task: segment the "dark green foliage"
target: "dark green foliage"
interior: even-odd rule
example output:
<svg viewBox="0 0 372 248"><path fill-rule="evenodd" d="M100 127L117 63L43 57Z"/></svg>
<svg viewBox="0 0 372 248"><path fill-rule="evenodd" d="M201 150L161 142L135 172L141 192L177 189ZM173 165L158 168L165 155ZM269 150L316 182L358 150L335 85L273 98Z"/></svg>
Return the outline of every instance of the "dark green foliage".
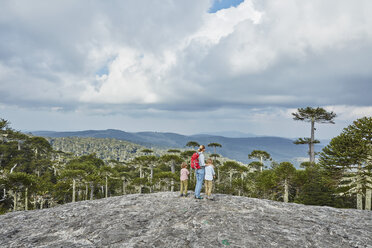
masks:
<svg viewBox="0 0 372 248"><path fill-rule="evenodd" d="M255 179L256 185L256 190L257 188L256 196L260 198L269 199L275 199L277 194L277 190L278 186L275 174L273 170L265 170L261 173L256 173L256 181Z"/></svg>
<svg viewBox="0 0 372 248"><path fill-rule="evenodd" d="M372 186L372 117L364 117L353 122L353 124L344 129L340 135L332 139L329 145L324 148L320 156L320 163L330 172L337 176L333 179L341 186L339 189L345 195L357 195L358 202L357 203L358 209L363 209L362 197L365 195L371 194Z"/></svg>
<svg viewBox="0 0 372 248"><path fill-rule="evenodd" d="M298 171L295 180L295 184L297 188L298 192L296 197L295 202L304 204L309 205L328 206L339 207L343 207L342 200L336 198L335 193L335 189L332 184L332 180L324 169L318 165L308 166L303 170Z"/></svg>
<svg viewBox="0 0 372 248"><path fill-rule="evenodd" d="M334 124L333 120L336 116L337 115L333 112L328 112L324 109L319 107L315 108L309 107L305 107L307 108L298 108L296 113L292 113L294 121L295 120L297 120L309 122L314 121L320 123L330 123Z"/></svg>
<svg viewBox="0 0 372 248"><path fill-rule="evenodd" d="M194 141L191 141L187 142L186 146L189 147L191 147L196 148L200 146L200 144L198 142Z"/></svg>
<svg viewBox="0 0 372 248"><path fill-rule="evenodd" d="M293 178L296 172L296 170L294 166L289 162L283 162L278 165L280 166L275 167L274 171L279 180L281 180Z"/></svg>
<svg viewBox="0 0 372 248"><path fill-rule="evenodd" d="M310 138L300 138L298 139L292 143L296 144L311 144L311 140ZM314 140L312 143L320 143L320 141L318 140Z"/></svg>
<svg viewBox="0 0 372 248"><path fill-rule="evenodd" d="M252 161L254 162L249 163L249 167L257 171L260 171L260 169L262 166L261 162L257 161Z"/></svg>
<svg viewBox="0 0 372 248"><path fill-rule="evenodd" d="M141 150L142 153L146 153L144 154L147 155L153 153L153 150L149 149L145 149Z"/></svg>
<svg viewBox="0 0 372 248"><path fill-rule="evenodd" d="M270 154L265 151L257 150L253 150L248 156L249 159L259 159L263 161L270 160L271 160L271 158Z"/></svg>
<svg viewBox="0 0 372 248"><path fill-rule="evenodd" d="M171 153L181 153L181 151L177 149L170 149L166 152Z"/></svg>

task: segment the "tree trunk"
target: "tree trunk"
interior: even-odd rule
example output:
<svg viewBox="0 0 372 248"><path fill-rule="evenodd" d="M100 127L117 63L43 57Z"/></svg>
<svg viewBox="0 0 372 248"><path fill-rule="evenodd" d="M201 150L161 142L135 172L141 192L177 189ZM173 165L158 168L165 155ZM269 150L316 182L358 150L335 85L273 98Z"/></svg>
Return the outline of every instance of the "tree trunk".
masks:
<svg viewBox="0 0 372 248"><path fill-rule="evenodd" d="M361 193L357 193L357 209L362 210L363 209L362 194Z"/></svg>
<svg viewBox="0 0 372 248"><path fill-rule="evenodd" d="M126 186L125 179L123 179L122 192L124 196L126 193Z"/></svg>
<svg viewBox="0 0 372 248"><path fill-rule="evenodd" d="M244 173L241 173L241 189L243 192L244 188ZM240 193L239 191L239 195L240 197Z"/></svg>
<svg viewBox="0 0 372 248"><path fill-rule="evenodd" d="M173 161L171 165L171 171L173 175L175 172L175 165ZM171 184L171 192L174 192L174 180L172 177Z"/></svg>
<svg viewBox="0 0 372 248"><path fill-rule="evenodd" d="M10 175L17 166L18 166L18 163L17 163L11 168L10 173Z"/></svg>
<svg viewBox="0 0 372 248"><path fill-rule="evenodd" d="M18 192L14 191L13 198L13 203L14 201L13 207L13 211L16 211L17 207L17 193Z"/></svg>
<svg viewBox="0 0 372 248"><path fill-rule="evenodd" d="M363 210L363 206L362 183L361 185L362 178L361 173L362 175L362 165L360 164L358 165L357 182L357 209Z"/></svg>
<svg viewBox="0 0 372 248"><path fill-rule="evenodd" d="M315 162L315 158L314 145L314 133L315 129L314 127L315 123L315 120L316 119L312 118L311 123L311 132L310 149L310 162L311 164Z"/></svg>
<svg viewBox="0 0 372 248"><path fill-rule="evenodd" d="M371 203L372 189L367 188L366 190L365 205L365 210L371 210Z"/></svg>
<svg viewBox="0 0 372 248"><path fill-rule="evenodd" d="M359 181L357 184L357 209L363 210L363 198L362 193L361 191L362 187Z"/></svg>
<svg viewBox="0 0 372 248"><path fill-rule="evenodd" d="M230 171L230 188L232 185L232 179L233 173L234 172Z"/></svg>
<svg viewBox="0 0 372 248"><path fill-rule="evenodd" d="M29 202L32 204L33 204L35 210L36 209L37 209L36 195L34 192L31 197L31 198L34 200Z"/></svg>
<svg viewBox="0 0 372 248"><path fill-rule="evenodd" d="M151 164L150 171L150 173L151 183L153 179L154 170L152 165Z"/></svg>
<svg viewBox="0 0 372 248"><path fill-rule="evenodd" d="M260 167L260 172L264 171L263 170L263 158L264 157L260 156L260 164L261 162Z"/></svg>
<svg viewBox="0 0 372 248"><path fill-rule="evenodd" d="M92 182L90 185L90 200L93 200L94 198L94 185Z"/></svg>
<svg viewBox="0 0 372 248"><path fill-rule="evenodd" d="M220 184L220 170L218 166L217 168L217 174L218 178L217 179L217 183Z"/></svg>
<svg viewBox="0 0 372 248"><path fill-rule="evenodd" d="M85 200L88 200L88 190L89 192L88 187L88 183L86 183L85 196Z"/></svg>
<svg viewBox="0 0 372 248"><path fill-rule="evenodd" d="M109 197L108 196L108 178L106 175L105 180L105 198Z"/></svg>
<svg viewBox="0 0 372 248"><path fill-rule="evenodd" d="M6 197L6 188L4 188L3 191L3 198L5 201Z"/></svg>
<svg viewBox="0 0 372 248"><path fill-rule="evenodd" d="M45 201L43 197L41 197L40 209L43 209L43 206Z"/></svg>
<svg viewBox="0 0 372 248"><path fill-rule="evenodd" d="M142 166L141 164L139 169L140 171L140 178L143 178L142 171Z"/></svg>
<svg viewBox="0 0 372 248"><path fill-rule="evenodd" d="M288 203L288 197L289 199L288 195L289 197L288 187L288 183L287 179L285 179L284 186L284 202L287 203Z"/></svg>
<svg viewBox="0 0 372 248"><path fill-rule="evenodd" d="M75 179L73 179L73 189L72 198L72 202L75 202L75 197L76 183Z"/></svg>
<svg viewBox="0 0 372 248"><path fill-rule="evenodd" d="M25 209L27 212L28 208L28 187L26 187L25 192Z"/></svg>
<svg viewBox="0 0 372 248"><path fill-rule="evenodd" d="M150 189L150 193L153 193L154 189L153 180L153 165L151 165L150 168L150 185L151 183Z"/></svg>

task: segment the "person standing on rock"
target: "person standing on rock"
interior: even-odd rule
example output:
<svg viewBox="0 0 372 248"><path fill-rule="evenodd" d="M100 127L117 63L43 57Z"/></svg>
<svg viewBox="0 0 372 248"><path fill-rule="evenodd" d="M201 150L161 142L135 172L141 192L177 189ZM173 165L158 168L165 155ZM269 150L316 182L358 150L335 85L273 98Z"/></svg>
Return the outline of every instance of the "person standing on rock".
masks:
<svg viewBox="0 0 372 248"><path fill-rule="evenodd" d="M196 169L196 173L195 171L197 181L195 187L195 198L198 199L203 199L200 195L201 190L203 185L205 174L205 159L204 155L205 147L204 145L201 145L198 150L199 158L199 163L200 169Z"/></svg>
<svg viewBox="0 0 372 248"><path fill-rule="evenodd" d="M188 180L189 171L187 169L187 163L185 162L183 162L181 166L180 177L181 184L180 189L180 197L184 196L187 197L188 193L187 194Z"/></svg>
<svg viewBox="0 0 372 248"><path fill-rule="evenodd" d="M212 159L208 159L205 168L205 180L204 185L205 183L205 188L206 198L210 200L213 200L213 197L211 197L212 190L213 184L213 180L215 177L215 171L214 171Z"/></svg>

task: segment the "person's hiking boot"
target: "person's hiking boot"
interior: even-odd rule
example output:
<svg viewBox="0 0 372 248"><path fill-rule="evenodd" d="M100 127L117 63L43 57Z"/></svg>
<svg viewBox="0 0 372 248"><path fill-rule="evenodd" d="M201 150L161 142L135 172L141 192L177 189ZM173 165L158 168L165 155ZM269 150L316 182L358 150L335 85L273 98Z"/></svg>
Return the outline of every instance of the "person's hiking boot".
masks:
<svg viewBox="0 0 372 248"><path fill-rule="evenodd" d="M187 197L188 197L189 194L187 193L182 196Z"/></svg>
<svg viewBox="0 0 372 248"><path fill-rule="evenodd" d="M204 198L200 196L196 197L195 195L195 199L202 199Z"/></svg>
<svg viewBox="0 0 372 248"><path fill-rule="evenodd" d="M185 195L181 194L180 193L180 197L183 197Z"/></svg>

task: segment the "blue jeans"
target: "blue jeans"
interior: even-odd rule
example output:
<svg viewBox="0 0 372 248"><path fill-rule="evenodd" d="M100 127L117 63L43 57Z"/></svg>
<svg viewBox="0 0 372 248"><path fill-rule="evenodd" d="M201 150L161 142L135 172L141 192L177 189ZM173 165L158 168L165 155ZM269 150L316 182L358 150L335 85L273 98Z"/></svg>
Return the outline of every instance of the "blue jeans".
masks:
<svg viewBox="0 0 372 248"><path fill-rule="evenodd" d="M195 188L195 197L200 197L200 194L204 180L205 173L205 169L203 166L201 169L197 169L196 172L196 178L197 180Z"/></svg>

